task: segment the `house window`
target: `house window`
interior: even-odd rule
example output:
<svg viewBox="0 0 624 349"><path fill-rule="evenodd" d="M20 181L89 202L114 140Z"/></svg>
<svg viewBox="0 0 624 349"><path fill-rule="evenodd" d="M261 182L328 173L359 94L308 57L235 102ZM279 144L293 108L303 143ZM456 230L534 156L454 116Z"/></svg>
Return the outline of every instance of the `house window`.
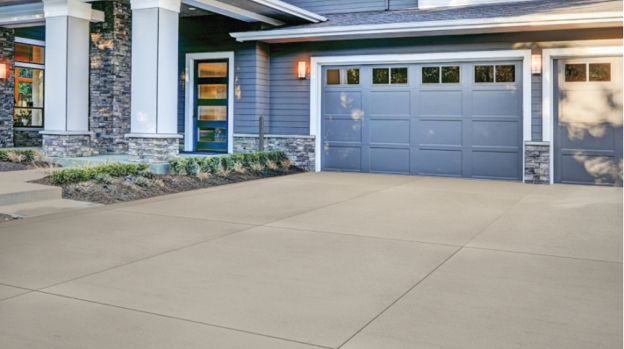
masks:
<svg viewBox="0 0 624 349"><path fill-rule="evenodd" d="M400 67L398 68L372 68L373 78L373 84L408 84L408 67Z"/></svg>
<svg viewBox="0 0 624 349"><path fill-rule="evenodd" d="M44 70L17 66L15 70L14 117L14 127L43 127L44 77Z"/></svg>
<svg viewBox="0 0 624 349"><path fill-rule="evenodd" d="M21 43L15 43L15 61L20 62L38 64L44 64L44 52L45 50L43 46L32 45Z"/></svg>

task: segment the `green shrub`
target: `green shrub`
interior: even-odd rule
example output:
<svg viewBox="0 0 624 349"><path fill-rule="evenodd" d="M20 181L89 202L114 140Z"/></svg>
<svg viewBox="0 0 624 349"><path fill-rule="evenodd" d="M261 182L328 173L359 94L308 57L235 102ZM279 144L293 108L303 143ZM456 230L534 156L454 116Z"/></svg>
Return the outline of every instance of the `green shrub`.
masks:
<svg viewBox="0 0 624 349"><path fill-rule="evenodd" d="M106 174L112 177L124 177L130 175L135 176L149 167L149 164L139 164L135 165L131 164L106 164L92 167L86 166L76 168L72 168L53 172L51 176L54 183L59 184L76 183L93 179L100 174Z"/></svg>
<svg viewBox="0 0 624 349"><path fill-rule="evenodd" d="M191 163L190 161L186 168L186 172L190 175L196 176L195 175L200 171L200 167L199 164L193 161Z"/></svg>
<svg viewBox="0 0 624 349"><path fill-rule="evenodd" d="M240 173L240 165L248 170L257 171L267 166L271 162L275 164L281 164L289 159L283 151L273 151L269 152L246 153L218 156L213 156L177 157L170 160L170 164L172 172L179 175L195 175L201 171L207 173L218 174L224 171L231 171L238 167ZM236 164L242 164L237 166Z"/></svg>
<svg viewBox="0 0 624 349"><path fill-rule="evenodd" d="M224 170L228 170L230 171L233 169L234 165L234 161L232 157L233 156L222 156L221 159L222 166Z"/></svg>
<svg viewBox="0 0 624 349"><path fill-rule="evenodd" d="M156 177L156 173L152 170L150 169L146 169L141 171L140 172L139 170L138 175L149 179L153 179Z"/></svg>
<svg viewBox="0 0 624 349"><path fill-rule="evenodd" d="M171 169L174 174L182 175L185 170L187 165L188 165L188 161L183 157L175 157L169 161Z"/></svg>
<svg viewBox="0 0 624 349"><path fill-rule="evenodd" d="M95 181L100 184L111 184L115 183L115 180L108 174L104 173L100 173L100 174L95 175Z"/></svg>
<svg viewBox="0 0 624 349"><path fill-rule="evenodd" d="M142 187L146 187L149 185L149 181L147 178L139 176L138 178L137 176L134 183L139 186Z"/></svg>
<svg viewBox="0 0 624 349"><path fill-rule="evenodd" d="M206 171L214 174L218 172L218 171L222 169L222 166L221 157L215 157L209 157L208 164L208 171Z"/></svg>
<svg viewBox="0 0 624 349"><path fill-rule="evenodd" d="M11 161L11 157L17 155L21 155L22 162L31 162L35 159L36 155L36 151L29 149L5 149L0 151L0 161L6 162ZM13 156L9 154L14 154Z"/></svg>

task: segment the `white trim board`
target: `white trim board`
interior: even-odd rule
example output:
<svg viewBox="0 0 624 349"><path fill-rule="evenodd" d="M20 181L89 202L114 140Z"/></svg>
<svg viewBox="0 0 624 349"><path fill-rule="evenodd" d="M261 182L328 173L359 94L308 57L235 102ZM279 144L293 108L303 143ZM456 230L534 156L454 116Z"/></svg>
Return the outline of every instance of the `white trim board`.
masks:
<svg viewBox="0 0 624 349"><path fill-rule="evenodd" d="M235 72L234 67L235 64L233 51L219 52L198 53L186 54L185 61L185 120L184 143L184 151L193 152L193 140L195 136L195 131L193 127L194 100L193 102L195 88L194 87L194 66L196 60L223 59L228 59L228 111L227 115L228 123L228 153L233 153L234 108L234 76Z"/></svg>
<svg viewBox="0 0 624 349"><path fill-rule="evenodd" d="M623 46L605 46L601 47L583 47L567 48L545 49L542 52L542 63L543 67L542 72L542 104L542 141L550 143L550 184L554 184L554 129L553 125L554 119L554 68L554 60L558 59L584 57L593 57L622 56L624 52Z"/></svg>
<svg viewBox="0 0 624 349"><path fill-rule="evenodd" d="M537 15L476 19L474 19L395 23L317 27L294 29L281 29L262 31L243 32L229 33L238 41L262 41L272 43L307 41L361 39L400 37L409 37L463 34L516 32L591 28L612 27L621 27L623 22L622 12L599 12L595 13L568 14L562 15Z"/></svg>
<svg viewBox="0 0 624 349"><path fill-rule="evenodd" d="M45 41L32 39L25 38L19 37L15 37L15 42L18 43L28 44L32 45L41 46L45 46Z"/></svg>
<svg viewBox="0 0 624 349"><path fill-rule="evenodd" d="M322 78L320 74L323 65L385 64L402 63L441 62L461 62L477 60L482 61L493 61L507 59L520 59L523 63L522 95L523 141L531 141L531 49L527 50L470 51L410 54L371 55L312 57L310 71L310 135L315 136L315 171L321 171L321 114ZM522 162L523 166L522 175L524 175L524 149L522 149L523 158Z"/></svg>

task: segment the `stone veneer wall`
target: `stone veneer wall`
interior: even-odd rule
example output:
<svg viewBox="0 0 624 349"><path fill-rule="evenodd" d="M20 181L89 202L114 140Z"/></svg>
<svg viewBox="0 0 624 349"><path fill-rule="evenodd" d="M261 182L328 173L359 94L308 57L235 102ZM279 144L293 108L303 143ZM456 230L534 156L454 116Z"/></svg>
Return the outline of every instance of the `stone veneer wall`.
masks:
<svg viewBox="0 0 624 349"><path fill-rule="evenodd" d="M42 147L42 136L38 130L14 130L14 136L13 141L15 147Z"/></svg>
<svg viewBox="0 0 624 349"><path fill-rule="evenodd" d="M531 184L550 184L550 148L549 144L543 143L532 142L525 144L525 166L524 183Z"/></svg>
<svg viewBox="0 0 624 349"><path fill-rule="evenodd" d="M14 98L14 86L15 82L14 67L14 53L15 33L13 29L3 28L0 27L0 64L6 64L8 74L7 79L0 79L0 148L9 148L14 146L13 139L13 128Z"/></svg>
<svg viewBox="0 0 624 349"><path fill-rule="evenodd" d="M130 132L131 115L130 110L131 75L131 11L129 5L119 2L96 2L93 7L105 12L105 23L91 23L90 67L90 114L89 119L90 129L93 133L92 146L95 154L122 154L127 152L128 147L127 140L124 135Z"/></svg>
<svg viewBox="0 0 624 349"><path fill-rule="evenodd" d="M315 171L315 139L307 137L283 137L285 136L276 137L266 136L264 142L265 151L281 150L285 151L292 164L308 171ZM251 135L245 136L235 136L233 138L233 147L234 153L246 153L257 152L259 147L259 140L258 136Z"/></svg>
<svg viewBox="0 0 624 349"><path fill-rule="evenodd" d="M43 152L46 157L82 157L91 156L92 154L90 143L91 135L55 135L43 134Z"/></svg>
<svg viewBox="0 0 624 349"><path fill-rule="evenodd" d="M163 163L167 162L172 158L178 155L179 151L179 138L133 138L128 138L128 160L133 162L150 163Z"/></svg>

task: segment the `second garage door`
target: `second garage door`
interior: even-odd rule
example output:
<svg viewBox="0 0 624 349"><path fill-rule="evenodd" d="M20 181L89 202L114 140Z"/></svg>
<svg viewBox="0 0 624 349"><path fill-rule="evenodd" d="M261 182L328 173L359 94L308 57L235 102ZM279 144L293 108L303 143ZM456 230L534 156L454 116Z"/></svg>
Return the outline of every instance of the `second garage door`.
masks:
<svg viewBox="0 0 624 349"><path fill-rule="evenodd" d="M321 166L324 171L345 171L520 180L522 168L522 64L512 61L495 62L438 63L398 65L378 65L325 67L323 71L322 122L322 148Z"/></svg>

